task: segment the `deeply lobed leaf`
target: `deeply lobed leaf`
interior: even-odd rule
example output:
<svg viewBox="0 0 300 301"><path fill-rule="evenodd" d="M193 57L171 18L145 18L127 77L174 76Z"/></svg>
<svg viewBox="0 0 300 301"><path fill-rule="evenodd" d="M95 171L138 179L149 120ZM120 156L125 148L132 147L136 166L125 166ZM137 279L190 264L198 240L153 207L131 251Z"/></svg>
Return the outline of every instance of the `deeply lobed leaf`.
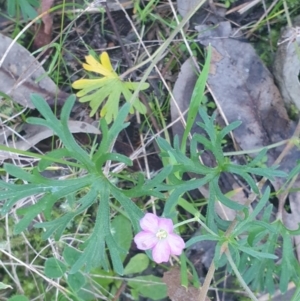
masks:
<svg viewBox="0 0 300 301"><path fill-rule="evenodd" d="M121 95L123 95L126 101L132 103L132 107L142 114L146 114L146 107L137 99L132 100L132 95L131 91L135 91L139 86L141 90L145 90L150 86L146 83L141 84L133 82L126 82L121 79L114 70L112 66L107 52L103 52L100 56L100 62L98 61L90 55L86 57L86 65L84 62L83 67L85 70L97 73L104 76L98 79L82 79L78 80L73 83L73 88L82 90L77 93L77 95L81 102L90 102L91 111L90 116L93 116L98 110L106 98L107 100L100 112L101 117L105 118L108 124L115 120L118 112L119 104ZM132 108L130 112L133 112Z"/></svg>

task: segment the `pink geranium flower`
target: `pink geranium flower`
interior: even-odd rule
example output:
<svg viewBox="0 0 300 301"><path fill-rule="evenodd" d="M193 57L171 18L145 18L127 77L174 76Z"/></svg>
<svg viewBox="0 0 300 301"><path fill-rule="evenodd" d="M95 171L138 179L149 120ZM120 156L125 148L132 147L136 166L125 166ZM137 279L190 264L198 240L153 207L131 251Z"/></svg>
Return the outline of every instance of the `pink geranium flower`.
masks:
<svg viewBox="0 0 300 301"><path fill-rule="evenodd" d="M174 228L172 220L167 218L162 218L155 215L156 214L148 213L140 220L140 225L142 229L134 238L136 244L138 249L143 250L148 250L152 249L152 254L153 260L157 263L168 262L171 255L180 255L185 247L185 244L182 238L178 235L174 233Z"/></svg>

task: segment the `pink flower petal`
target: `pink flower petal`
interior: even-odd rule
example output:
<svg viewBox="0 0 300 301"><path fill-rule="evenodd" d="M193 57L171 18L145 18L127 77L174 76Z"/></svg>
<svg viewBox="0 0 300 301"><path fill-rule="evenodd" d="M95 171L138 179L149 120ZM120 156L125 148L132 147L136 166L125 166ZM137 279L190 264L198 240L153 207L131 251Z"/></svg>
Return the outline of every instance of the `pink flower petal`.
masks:
<svg viewBox="0 0 300 301"><path fill-rule="evenodd" d="M169 260L171 251L167 240L166 239L158 242L154 247L152 251L152 255L153 259L156 263L168 262Z"/></svg>
<svg viewBox="0 0 300 301"><path fill-rule="evenodd" d="M139 232L134 238L134 242L136 243L138 249L142 250L146 250L151 249L157 244L158 240L158 239L154 234L150 232L142 231L143 232Z"/></svg>
<svg viewBox="0 0 300 301"><path fill-rule="evenodd" d="M147 213L140 221L140 225L143 230L146 231L151 232L155 234L158 231L159 217L158 218L155 214L149 213Z"/></svg>
<svg viewBox="0 0 300 301"><path fill-rule="evenodd" d="M173 233L168 235L167 239L170 249L171 254L174 255L181 255L182 252L185 247L185 244L183 240L179 235Z"/></svg>
<svg viewBox="0 0 300 301"><path fill-rule="evenodd" d="M167 233L171 233L173 232L173 228L174 228L172 220L167 218L159 218L158 223L158 228L161 229L165 230Z"/></svg>

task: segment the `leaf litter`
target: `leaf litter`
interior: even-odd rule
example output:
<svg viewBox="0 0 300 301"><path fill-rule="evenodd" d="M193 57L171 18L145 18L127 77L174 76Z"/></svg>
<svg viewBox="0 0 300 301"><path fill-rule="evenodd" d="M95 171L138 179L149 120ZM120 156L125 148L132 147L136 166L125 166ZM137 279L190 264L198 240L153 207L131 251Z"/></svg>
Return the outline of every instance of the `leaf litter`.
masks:
<svg viewBox="0 0 300 301"><path fill-rule="evenodd" d="M53 131L48 128L43 126L35 125L24 123L19 126L18 132L22 132L22 135L18 134L13 130L11 128L7 128L0 133L0 145L5 145L14 148L18 150L26 151L32 148L41 141L53 136ZM96 127L92 125L85 122L73 120L68 120L68 127L71 133L87 133L92 134L99 135L101 134L100 130ZM0 160L3 160L11 158L18 158L18 156L4 151L0 151Z"/></svg>
<svg viewBox="0 0 300 301"><path fill-rule="evenodd" d="M49 12L54 3L54 0L42 0L41 3L40 7L39 12L42 16L42 23L40 24L36 24L36 33L34 39L34 44L37 49L47 45L51 42L52 38L53 24L53 16Z"/></svg>
<svg viewBox="0 0 300 301"><path fill-rule="evenodd" d="M44 69L34 56L33 57L29 51L12 39L0 33L0 57L2 58L0 64L0 74L1 78L0 85L0 91L1 91L9 96L17 103L24 107L35 108L31 102L30 97L30 93L37 93L46 99L49 105L53 105L56 103L61 106L68 96L68 94L60 90L47 74Z"/></svg>
<svg viewBox="0 0 300 301"><path fill-rule="evenodd" d="M26 108L35 109L30 99L31 93L37 93L47 100L48 104L52 106L56 105L62 105L69 94L61 91L47 74L36 58L33 57L30 52L21 45L11 39L0 33L0 56L3 62L0 68L0 74L1 78L0 85L0 91L8 97L2 99L1 103L11 100ZM18 131L24 133L22 137L13 129L6 126L2 130L0 137L0 144L15 148L21 150L27 150L33 147L39 142L53 135L53 132L46 128L41 126L31 125L24 123L18 127ZM100 133L99 129L92 125L82 121L74 121L70 120L68 123L71 133L89 133L99 135ZM10 158L17 158L18 156L8 152L0 151L0 159L3 160Z"/></svg>
<svg viewBox="0 0 300 301"><path fill-rule="evenodd" d="M236 143L243 150L254 150L290 139L297 128L295 122L290 120L285 106L291 103L290 99L283 99L280 92L274 82L273 76L265 66L250 43L241 40L232 29L229 22L221 22L216 26L200 25L195 28L199 32L198 39L199 43L204 46L211 45L212 49L211 67L207 82L207 87L217 105L219 112L227 124L237 120L242 121L242 125L234 130L233 136ZM179 116L177 105L181 112L185 112L188 108L191 97L197 77L191 57L183 64L173 91L177 104L171 103L172 121L176 120ZM280 87L283 82L289 88L291 84L287 81L290 76L295 83L297 77L296 92L299 87L298 75L299 71L299 58L295 56L295 47L287 51L280 47L277 55L281 58L276 63L283 75L275 74ZM289 173L295 166L300 157L300 151L294 147L286 148L282 145L268 151L268 164L280 164L280 169ZM287 195L283 199L279 205L278 211L282 211L282 221L288 229L297 229L300 219L299 192L289 193L290 213L285 210L284 206ZM173 127L173 133L182 138L183 126L178 121ZM281 190L285 181L278 178L271 182L276 191ZM300 236L294 236L295 245L299 261L300 257ZM199 127L192 127L192 133L199 132ZM292 188L299 187L300 181L296 180ZM233 217L225 206L226 214L232 219ZM223 218L220 209L224 210L223 206L216 212ZM281 56L283 52L290 56Z"/></svg>

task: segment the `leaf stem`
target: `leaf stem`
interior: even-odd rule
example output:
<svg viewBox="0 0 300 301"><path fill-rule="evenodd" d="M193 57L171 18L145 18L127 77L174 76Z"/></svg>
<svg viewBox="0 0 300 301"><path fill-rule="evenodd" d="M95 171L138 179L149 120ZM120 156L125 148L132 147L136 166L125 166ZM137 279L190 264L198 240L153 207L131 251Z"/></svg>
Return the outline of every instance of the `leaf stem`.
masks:
<svg viewBox="0 0 300 301"><path fill-rule="evenodd" d="M8 152L20 155L27 156L32 158L43 159L49 161L66 165L79 168L84 168L84 166L80 164L64 160L48 156L21 150L5 146L6 145L0 145L0 151Z"/></svg>
<svg viewBox="0 0 300 301"><path fill-rule="evenodd" d="M179 227L185 224L192 223L192 222L196 222L200 223L201 226L209 233L214 236L217 236L216 233L215 233L204 224L206 223L203 223L199 217L194 217L176 224L174 225L174 229Z"/></svg>
<svg viewBox="0 0 300 301"><path fill-rule="evenodd" d="M253 301L258 301L258 300L254 295L250 289L245 282L238 270L233 260L230 252L228 248L227 249L225 252L227 259L236 275L240 283L248 295L251 299Z"/></svg>
<svg viewBox="0 0 300 301"><path fill-rule="evenodd" d="M208 290L209 290L210 284L212 280L215 271L215 267L214 262L213 260L210 266L204 281L203 285L202 285L199 297L199 301L204 301L208 300L206 298Z"/></svg>

